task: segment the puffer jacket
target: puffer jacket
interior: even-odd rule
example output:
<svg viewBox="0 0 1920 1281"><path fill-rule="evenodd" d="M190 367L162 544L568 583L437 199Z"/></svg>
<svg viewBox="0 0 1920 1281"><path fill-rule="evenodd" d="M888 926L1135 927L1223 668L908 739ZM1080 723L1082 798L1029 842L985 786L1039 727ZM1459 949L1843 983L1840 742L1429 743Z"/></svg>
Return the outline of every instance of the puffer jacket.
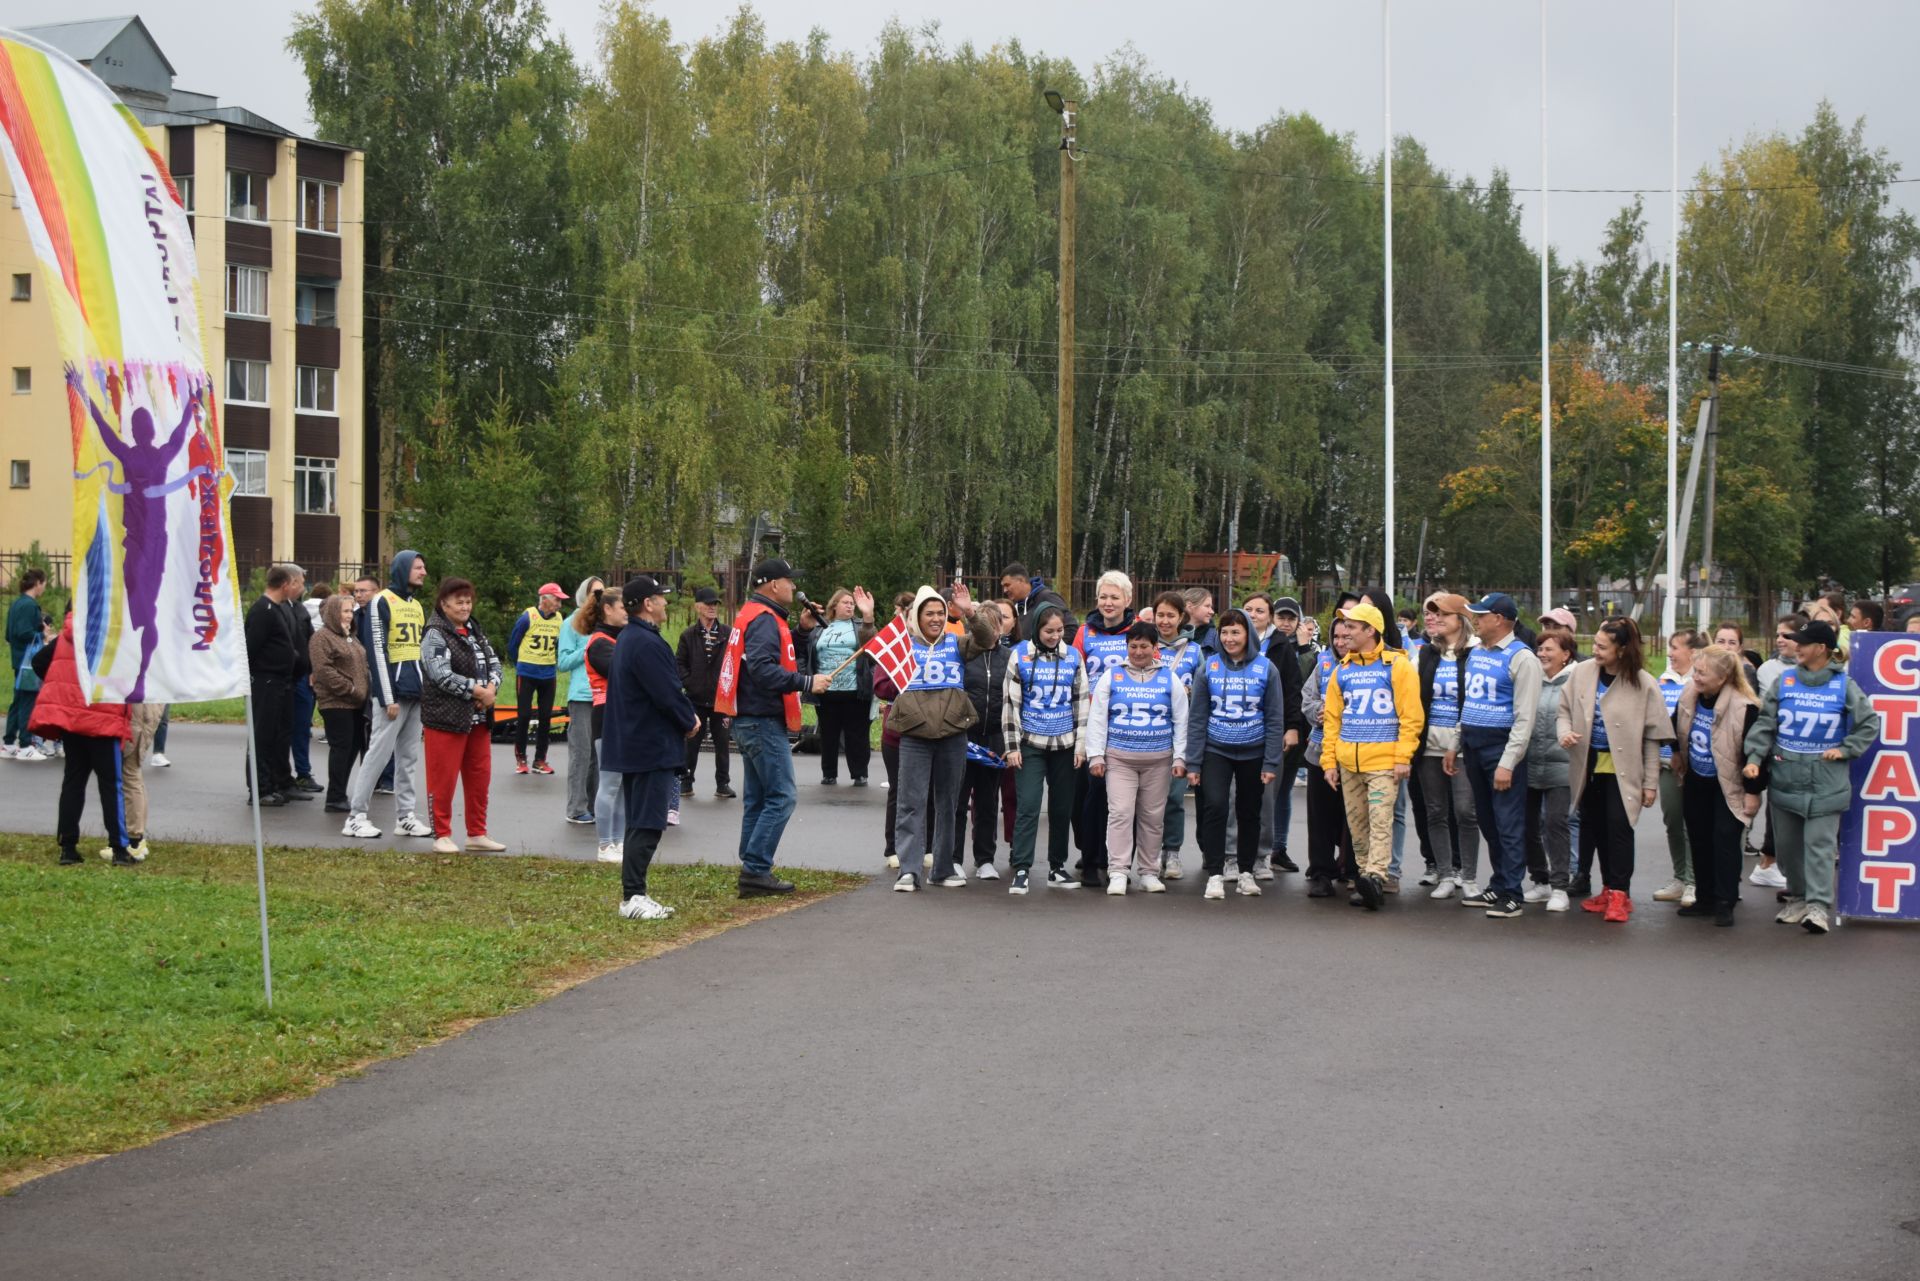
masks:
<svg viewBox="0 0 1920 1281"><path fill-rule="evenodd" d="M1817 755L1797 753L1777 747L1779 696L1786 672L1763 695L1760 714L1743 744L1748 764L1771 766L1768 780L1772 806L1806 817L1820 817L1845 812L1852 802L1851 763L1873 746L1880 733L1880 717L1857 681L1848 680L1845 701L1849 729L1839 748L1844 759L1830 763ZM1816 673L1797 665L1790 672L1802 684L1818 687L1842 672L1838 666L1831 665Z"/></svg>
<svg viewBox="0 0 1920 1281"><path fill-rule="evenodd" d="M1338 767L1352 773L1367 773L1391 770L1400 764L1411 765L1425 726L1417 672L1403 649L1380 645L1369 654L1350 653L1343 657L1331 676L1325 696L1324 727L1321 761L1322 769ZM1351 743L1340 737L1344 698L1340 690L1341 676L1355 667L1379 659L1387 662L1398 723L1398 738L1392 743Z"/></svg>
<svg viewBox="0 0 1920 1281"><path fill-rule="evenodd" d="M129 708L125 703L88 703L79 685L71 619L69 614L51 651L42 679L42 687L28 726L29 732L44 738L55 739L70 734L129 740L131 735Z"/></svg>
<svg viewBox="0 0 1920 1281"><path fill-rule="evenodd" d="M1572 675L1573 667L1570 663L1556 677L1542 679L1541 692L1526 760L1528 789L1545 791L1570 786L1570 763L1568 751L1559 743L1558 708Z"/></svg>
<svg viewBox="0 0 1920 1281"><path fill-rule="evenodd" d="M887 717L887 730L904 737L923 739L941 739L966 732L976 723L977 714L963 687L931 690L908 689L898 694ZM997 638L995 623L984 610L977 610L958 639L962 663L995 645ZM916 594L908 614L911 626L918 620L924 605L939 596L931 587L923 586Z"/></svg>
<svg viewBox="0 0 1920 1281"><path fill-rule="evenodd" d="M423 676L420 705L422 723L429 728L461 734L487 722L489 714L474 701L473 690L479 684L499 685L503 664L475 618L469 620L464 637L447 618L436 610L429 619L422 642L421 667Z"/></svg>

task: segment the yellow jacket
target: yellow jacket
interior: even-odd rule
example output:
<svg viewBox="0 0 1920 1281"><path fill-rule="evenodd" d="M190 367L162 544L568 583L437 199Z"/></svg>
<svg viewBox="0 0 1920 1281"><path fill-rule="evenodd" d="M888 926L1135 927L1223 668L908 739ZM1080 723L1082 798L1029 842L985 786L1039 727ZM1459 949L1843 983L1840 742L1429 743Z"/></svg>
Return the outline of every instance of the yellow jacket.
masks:
<svg viewBox="0 0 1920 1281"><path fill-rule="evenodd" d="M1416 668L1404 651L1381 646L1366 654L1348 653L1331 675L1325 700L1322 769L1339 767L1350 772L1364 773L1390 770L1399 764L1412 764L1425 722ZM1342 674L1357 666L1383 659L1388 666L1395 709L1398 719L1398 737L1394 742L1356 743L1344 741L1340 730L1345 701L1340 689Z"/></svg>

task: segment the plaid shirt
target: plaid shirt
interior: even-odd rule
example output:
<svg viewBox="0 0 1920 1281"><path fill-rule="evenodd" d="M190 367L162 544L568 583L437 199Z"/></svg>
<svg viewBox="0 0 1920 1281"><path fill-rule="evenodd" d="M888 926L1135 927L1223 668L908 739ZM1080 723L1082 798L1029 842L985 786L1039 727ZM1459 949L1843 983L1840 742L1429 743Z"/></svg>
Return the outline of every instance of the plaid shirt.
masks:
<svg viewBox="0 0 1920 1281"><path fill-rule="evenodd" d="M1024 730L1020 716L1024 694L1019 661L1009 661L1005 680L1002 719L1004 738L1009 752L1029 748L1037 750L1082 749L1089 716L1090 691L1083 663L1075 668L1073 695L1073 728L1070 733L1057 736L1036 736ZM1064 645L1052 656L1037 648L1035 662L1057 661L1057 656L1063 656Z"/></svg>

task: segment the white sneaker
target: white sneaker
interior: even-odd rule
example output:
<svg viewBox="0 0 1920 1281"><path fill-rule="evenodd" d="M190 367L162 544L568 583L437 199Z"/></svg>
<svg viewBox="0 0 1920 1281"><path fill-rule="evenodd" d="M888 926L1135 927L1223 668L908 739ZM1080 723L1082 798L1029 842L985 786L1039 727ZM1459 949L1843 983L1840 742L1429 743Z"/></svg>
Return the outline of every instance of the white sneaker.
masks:
<svg viewBox="0 0 1920 1281"><path fill-rule="evenodd" d="M1271 855L1262 855L1256 861L1252 874L1257 880L1268 881L1275 879L1275 874L1271 868Z"/></svg>
<svg viewBox="0 0 1920 1281"><path fill-rule="evenodd" d="M409 837L432 837L434 833L431 826L421 820L415 814L407 814L400 818L396 826L395 830L398 835Z"/></svg>
<svg viewBox="0 0 1920 1281"><path fill-rule="evenodd" d="M1160 877L1152 873L1143 873L1141 877L1141 886L1147 893L1166 893L1166 886Z"/></svg>
<svg viewBox="0 0 1920 1281"><path fill-rule="evenodd" d="M623 845L616 843L606 843L598 845L596 857L598 862L611 864L623 862Z"/></svg>
<svg viewBox="0 0 1920 1281"><path fill-rule="evenodd" d="M508 848L503 844L483 833L476 836L470 836L463 847L469 852L475 852L496 853L503 852Z"/></svg>
<svg viewBox="0 0 1920 1281"><path fill-rule="evenodd" d="M1237 891L1241 896L1258 896L1262 894L1256 874L1241 873L1238 879Z"/></svg>
<svg viewBox="0 0 1920 1281"><path fill-rule="evenodd" d="M381 830L373 826L364 814L355 813L350 815L343 825L341 835L362 839L376 839L382 835Z"/></svg>
<svg viewBox="0 0 1920 1281"><path fill-rule="evenodd" d="M967 887L968 881L964 875L957 871L939 882L943 888L962 888Z"/></svg>
<svg viewBox="0 0 1920 1281"><path fill-rule="evenodd" d="M0 759L12 759L16 757L19 749L13 744L0 744Z"/></svg>
<svg viewBox="0 0 1920 1281"><path fill-rule="evenodd" d="M1786 879L1776 864L1771 866L1756 866L1748 878L1750 883L1759 887L1778 889L1786 889L1788 884Z"/></svg>
<svg viewBox="0 0 1920 1281"><path fill-rule="evenodd" d="M1777 923L1790 924L1799 924L1803 922L1811 906L1804 898L1796 898L1788 901L1774 919Z"/></svg>
<svg viewBox="0 0 1920 1281"><path fill-rule="evenodd" d="M1417 884L1421 886L1434 886L1444 879L1436 868L1431 868L1420 877Z"/></svg>
<svg viewBox="0 0 1920 1281"><path fill-rule="evenodd" d="M667 825L671 827L676 827L680 825L681 819L680 811L676 809L669 811L666 818Z"/></svg>
<svg viewBox="0 0 1920 1281"><path fill-rule="evenodd" d="M170 768L171 762L164 753L155 752L148 759L148 763L153 766L159 768Z"/></svg>
<svg viewBox="0 0 1920 1281"><path fill-rule="evenodd" d="M952 867L951 876L958 876L963 882L967 879L965 870L963 866L956 862Z"/></svg>
<svg viewBox="0 0 1920 1281"><path fill-rule="evenodd" d="M148 855L148 847L144 838L140 843L127 847L127 852L132 861L137 863L145 861ZM99 855L103 860L110 861L113 857L113 851L111 847L105 847L99 850Z"/></svg>
<svg viewBox="0 0 1920 1281"><path fill-rule="evenodd" d="M436 838L433 844L433 852L440 854L455 854L460 852L460 846L449 836Z"/></svg>
<svg viewBox="0 0 1920 1281"><path fill-rule="evenodd" d="M996 866L990 863L977 866L975 874L978 880L991 881L1000 879Z"/></svg>
<svg viewBox="0 0 1920 1281"><path fill-rule="evenodd" d="M35 762L49 759L48 755L44 754L36 747L30 744L17 750L15 759L23 761Z"/></svg>
<svg viewBox="0 0 1920 1281"><path fill-rule="evenodd" d="M1670 881L1651 896L1656 901L1669 902L1681 900L1687 887L1677 879Z"/></svg>
<svg viewBox="0 0 1920 1281"><path fill-rule="evenodd" d="M1237 877L1239 868L1239 863L1237 858L1230 857L1225 860L1223 866L1223 874L1228 877Z"/></svg>
<svg viewBox="0 0 1920 1281"><path fill-rule="evenodd" d="M1183 865L1178 855L1170 854L1165 857L1161 874L1162 878L1167 881L1173 881L1183 879L1184 875Z"/></svg>
<svg viewBox="0 0 1920 1281"><path fill-rule="evenodd" d="M1682 906L1694 906L1697 901L1697 893L1695 884L1687 884L1680 900Z"/></svg>
<svg viewBox="0 0 1920 1281"><path fill-rule="evenodd" d="M663 920L672 915L672 910L667 908L644 895L637 895L621 903L618 914L625 919L637 919L647 921Z"/></svg>
<svg viewBox="0 0 1920 1281"><path fill-rule="evenodd" d="M1128 877L1123 874L1110 874L1105 892L1110 896L1125 896L1128 891Z"/></svg>
<svg viewBox="0 0 1920 1281"><path fill-rule="evenodd" d="M1453 897L1460 887L1460 883L1453 877L1449 875L1441 878L1429 894L1430 899L1440 900Z"/></svg>
<svg viewBox="0 0 1920 1281"><path fill-rule="evenodd" d="M908 872L903 874L897 879L893 888L895 892L917 892L918 887L916 874Z"/></svg>
<svg viewBox="0 0 1920 1281"><path fill-rule="evenodd" d="M1549 912L1566 912L1570 910L1570 898L1566 890L1554 889L1550 893L1545 910Z"/></svg>
<svg viewBox="0 0 1920 1281"><path fill-rule="evenodd" d="M1525 889L1522 896L1525 903L1538 903L1547 901L1551 897L1552 891L1549 886L1535 882L1528 885Z"/></svg>
<svg viewBox="0 0 1920 1281"><path fill-rule="evenodd" d="M898 870L900 866L898 855L887 855L885 861L886 865L889 870Z"/></svg>
<svg viewBox="0 0 1920 1281"><path fill-rule="evenodd" d="M933 866L933 857L930 852L923 855L922 861L923 869L930 871Z"/></svg>
<svg viewBox="0 0 1920 1281"><path fill-rule="evenodd" d="M1477 881L1470 880L1457 882L1458 890L1463 905L1472 905L1475 899L1480 895L1481 891Z"/></svg>
<svg viewBox="0 0 1920 1281"><path fill-rule="evenodd" d="M1203 899L1214 900L1221 900L1225 899L1224 878L1218 875L1208 877L1203 895Z"/></svg>

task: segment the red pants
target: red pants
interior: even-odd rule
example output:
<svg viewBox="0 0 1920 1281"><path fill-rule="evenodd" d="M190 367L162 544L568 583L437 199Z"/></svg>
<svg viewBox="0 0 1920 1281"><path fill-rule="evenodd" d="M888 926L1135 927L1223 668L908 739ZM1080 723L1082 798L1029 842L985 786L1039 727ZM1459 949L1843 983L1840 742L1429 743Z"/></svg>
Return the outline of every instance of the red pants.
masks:
<svg viewBox="0 0 1920 1281"><path fill-rule="evenodd" d="M487 834L487 803L491 769L490 727L481 725L464 734L427 727L423 729L426 773L434 836L451 837L452 801L456 781L464 786L464 811L466 831L469 838Z"/></svg>

